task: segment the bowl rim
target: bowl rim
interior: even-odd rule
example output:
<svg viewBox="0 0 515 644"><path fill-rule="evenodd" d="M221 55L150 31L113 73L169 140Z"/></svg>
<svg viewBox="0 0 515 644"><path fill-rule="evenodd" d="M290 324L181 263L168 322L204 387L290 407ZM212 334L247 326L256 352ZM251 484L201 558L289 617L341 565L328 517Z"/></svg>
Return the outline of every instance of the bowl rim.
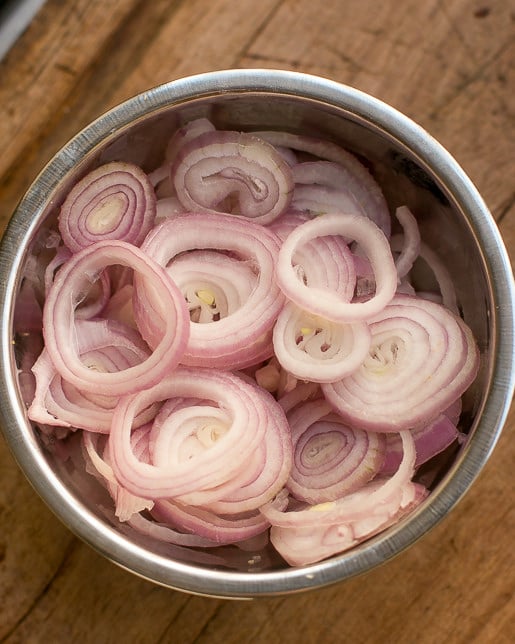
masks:
<svg viewBox="0 0 515 644"><path fill-rule="evenodd" d="M0 269L5 278L0 284L1 345L0 412L2 430L13 455L34 489L67 527L96 550L118 565L160 585L196 594L228 598L243 598L290 593L326 586L365 572L399 554L438 524L471 486L487 461L497 442L508 413L515 386L514 330L515 290L509 258L496 223L474 185L453 157L427 132L408 117L382 101L352 87L315 75L275 69L232 69L198 74L171 81L143 92L112 108L81 130L58 151L29 187L7 226L0 244ZM422 162L441 178L465 214L477 238L485 241L482 251L486 273L490 278L493 323L492 342L496 352L490 368L492 386L483 406L475 434L445 477L447 483L431 493L431 500L394 527L346 553L302 568L248 573L212 570L176 561L151 553L126 539L80 504L52 470L42 453L24 414L24 408L16 387L11 332L15 296L25 250L49 199L63 177L82 159L107 140L131 124L136 112L138 120L177 104L208 96L218 96L243 92L300 97L342 108L409 146ZM25 216L27 212L35 213L32 219Z"/></svg>

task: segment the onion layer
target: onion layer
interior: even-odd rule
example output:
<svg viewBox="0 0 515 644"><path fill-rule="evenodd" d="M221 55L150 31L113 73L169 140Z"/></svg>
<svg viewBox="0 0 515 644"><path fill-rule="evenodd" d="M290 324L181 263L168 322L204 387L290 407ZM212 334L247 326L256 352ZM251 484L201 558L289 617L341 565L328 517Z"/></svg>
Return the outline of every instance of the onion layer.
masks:
<svg viewBox="0 0 515 644"><path fill-rule="evenodd" d="M280 249L277 271L277 280L285 295L303 309L336 322L351 322L367 318L382 310L395 294L397 283L397 275L388 242L381 230L369 219L356 215L334 213L324 215L300 225L287 238ZM310 287L297 278L292 262L293 256L302 245L311 240L326 235L340 235L355 240L367 255L376 278L376 293L367 302L352 302L327 289Z"/></svg>
<svg viewBox="0 0 515 644"><path fill-rule="evenodd" d="M164 269L136 247L121 241L100 241L77 253L60 269L47 296L43 318L43 331L46 349L56 369L64 379L83 391L118 396L151 386L176 367L180 360L187 344L189 333L189 318L186 306L181 294ZM75 338L74 309L88 285L92 283L107 265L120 264L134 269L143 280L150 280L153 296L150 301L165 321L161 336L150 356L139 364L117 372L96 372L82 362L77 352Z"/></svg>

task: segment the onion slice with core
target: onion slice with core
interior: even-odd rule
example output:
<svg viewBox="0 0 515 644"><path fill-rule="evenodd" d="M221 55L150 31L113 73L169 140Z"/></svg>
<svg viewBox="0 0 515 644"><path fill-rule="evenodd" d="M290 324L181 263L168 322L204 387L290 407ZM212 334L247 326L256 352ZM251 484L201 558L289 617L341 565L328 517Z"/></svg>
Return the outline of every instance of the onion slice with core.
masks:
<svg viewBox="0 0 515 644"><path fill-rule="evenodd" d="M286 486L297 499L312 504L322 503L335 500L355 491L369 481L377 474L384 459L386 441L384 435L351 428L336 414L325 400L318 400L299 405L287 416L292 432L294 455L293 466Z"/></svg>
<svg viewBox="0 0 515 644"><path fill-rule="evenodd" d="M136 165L124 162L111 162L97 168L88 174L73 187L63 203L59 216L59 229L64 243L72 252L76 252L99 240L121 240L137 245L141 243L153 225L156 213L156 199L153 187L147 175Z"/></svg>
<svg viewBox="0 0 515 644"><path fill-rule="evenodd" d="M149 235L142 246L142 250L174 275L173 261L175 257L192 250L203 249L230 251L256 271L256 283L249 296L240 307L216 321L204 324L192 322L190 326L190 339L181 363L193 366L210 366L229 370L240 369L272 357L272 327L285 299L275 281L275 267L280 246L279 240L273 232L253 222L222 214L186 214L177 216L155 228ZM135 281L135 315L140 327L148 328L148 334L144 336L152 347L161 332L160 328L162 321L159 317L150 315L145 287L137 275ZM215 305L217 292L209 286L200 296L211 306ZM247 267L244 271L245 291L248 274ZM236 272L233 278L236 284L241 277Z"/></svg>
<svg viewBox="0 0 515 644"><path fill-rule="evenodd" d="M246 472L258 448L266 439L267 430L277 423L281 424L281 436L288 436L286 416L279 405L266 391L256 395L256 386L231 373L210 369L178 367L175 371L152 388L122 398L115 412L109 440L112 467L119 482L135 495L156 499L173 497L211 490L219 486L221 498L226 494L228 483L235 478L248 480ZM153 447L158 461L151 463L141 462L134 454L131 445L132 422L139 411L157 401L172 398L195 399L203 403L184 408L180 406L170 415L159 434L159 446ZM262 462L262 468L272 467L278 474L266 493L271 499L285 483L291 461L291 443L285 439L281 442L284 452L271 455L281 461L278 467Z"/></svg>
<svg viewBox="0 0 515 644"><path fill-rule="evenodd" d="M370 431L393 432L418 426L429 422L461 396L475 378L479 365L479 353L470 329L464 322L441 305L413 296L397 295L383 311L368 321L372 337L369 354L360 368L353 374L341 380L321 385L327 399L350 424Z"/></svg>
<svg viewBox="0 0 515 644"><path fill-rule="evenodd" d="M299 379L315 382L332 382L353 373L362 363L369 351L371 336L367 325L363 321L349 324L338 324L303 311L292 303L287 303L279 315L274 328L273 338L275 355L282 367Z"/></svg>

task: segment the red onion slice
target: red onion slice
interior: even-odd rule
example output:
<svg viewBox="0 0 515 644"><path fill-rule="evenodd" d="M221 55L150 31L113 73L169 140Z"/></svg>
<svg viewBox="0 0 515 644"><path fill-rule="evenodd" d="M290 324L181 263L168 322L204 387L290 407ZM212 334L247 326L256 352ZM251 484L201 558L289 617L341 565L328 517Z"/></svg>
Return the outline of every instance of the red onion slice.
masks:
<svg viewBox="0 0 515 644"><path fill-rule="evenodd" d="M277 280L285 295L303 309L312 313L336 322L352 322L365 319L375 314L387 305L395 293L397 285L397 276L388 241L380 229L370 220L361 216L334 213L323 215L299 226L290 234L283 244L279 253L277 269ZM314 239L327 235L339 235L356 240L369 259L376 278L376 292L367 302L350 302L330 290L322 288L310 287L298 279L293 264L293 257L301 246Z"/></svg>
<svg viewBox="0 0 515 644"><path fill-rule="evenodd" d="M212 490L220 486L222 497L226 490L226 485L235 477L241 479L252 460L257 448L266 438L267 431L277 431L276 424L282 423L281 436L287 436L287 421L280 407L268 393L257 395L255 387L235 375L211 369L195 369L178 367L173 373L152 388L122 398L115 412L109 441L112 466L119 483L136 495L155 499L172 497ZM179 406L167 420L159 433L159 446L154 445L154 454L159 454L157 465L141 462L133 452L131 444L132 423L135 416L142 409L157 401L171 398L193 398L203 403L192 408ZM291 443L280 442L284 448L282 455L276 454L274 458L284 459L287 467L291 454ZM276 494L278 487L284 484L281 473L272 487ZM280 474L283 470L281 464L277 470Z"/></svg>
<svg viewBox="0 0 515 644"><path fill-rule="evenodd" d="M293 257L292 262L298 277L308 286L327 288L340 294L343 299L347 301L352 298L356 281L355 258L344 239L340 236L332 235L317 237L298 248ZM304 215L297 213L287 213L271 224L270 228L284 242L291 233L300 225L310 220Z"/></svg>
<svg viewBox="0 0 515 644"><path fill-rule="evenodd" d="M297 499L312 504L322 503L335 500L360 488L377 474L384 459L386 442L384 435L354 429L345 424L325 400L318 400L300 405L287 416L292 432L294 455L293 466L286 486Z"/></svg>
<svg viewBox="0 0 515 644"><path fill-rule="evenodd" d="M372 341L368 357L355 373L339 381L321 385L325 396L344 418L353 426L372 431L387 432L410 428L429 422L445 409L468 388L476 376L479 364L479 353L470 329L462 320L440 305L417 297L397 295L383 311L369 321Z"/></svg>
<svg viewBox="0 0 515 644"><path fill-rule="evenodd" d="M189 316L181 294L164 269L136 247L121 241L100 241L75 254L60 270L48 294L45 304L43 318L45 346L56 369L64 379L83 391L118 396L151 386L160 380L164 375L177 366L187 344L189 332ZM93 371L81 361L76 348L76 328L74 322L74 309L88 281L93 282L104 267L119 264L132 268L148 286L148 290L152 293L151 302L164 320L162 332L150 356L139 364L115 373Z"/></svg>
<svg viewBox="0 0 515 644"><path fill-rule="evenodd" d="M400 433L404 451L400 466L393 476L383 479L375 479L357 490L337 500L309 506L303 509L294 510L288 509L284 510L284 494L280 494L274 501L262 507L261 511L271 524L271 543L290 565L297 566L315 562L332 555L346 550L386 528L410 511L428 495L425 489L411 482L414 470L415 456L414 442L408 430Z"/></svg>
<svg viewBox="0 0 515 644"><path fill-rule="evenodd" d="M279 240L270 230L253 222L221 214L183 214L165 222L153 230L142 245L142 249L162 266L168 266L173 275L173 259L184 252L199 249L210 249L233 252L256 272L256 284L246 301L236 310L216 321L207 324L191 323L189 343L181 363L196 366L207 366L225 369L240 369L272 357L272 330L275 319L282 307L284 299L275 279L275 266L279 250ZM148 314L146 291L136 275L135 315L140 327L144 324L148 331L147 341L152 345L160 334L160 318ZM208 288L203 297L209 301L216 295ZM239 280L237 273L232 280ZM202 236L197 232L202 229Z"/></svg>
<svg viewBox="0 0 515 644"><path fill-rule="evenodd" d="M416 456L415 468L419 467L444 450L457 440L461 436L455 424L444 414L440 414L438 417L427 424L412 430L412 435L414 439L417 457ZM381 469L381 474L390 474L397 469L402 457L402 448L399 436L395 433L386 434L386 453L385 460Z"/></svg>
<svg viewBox="0 0 515 644"><path fill-rule="evenodd" d="M175 159L182 148L189 142L203 134L216 131L216 127L214 125L209 119L202 117L188 122L176 130L168 144L165 155L168 164L171 164Z"/></svg>
<svg viewBox="0 0 515 644"><path fill-rule="evenodd" d="M94 432L109 433L114 408L118 401L118 397L82 392L72 385L63 380L54 367L47 350L43 351L32 368L36 381L36 388L33 401L28 410L28 417L37 422L78 428ZM136 365L147 359L150 353L148 347L136 332L112 320L105 321L76 321L77 337L77 350L82 362L90 369L99 372L116 372ZM135 427L145 423L149 419L147 410L136 419Z"/></svg>
<svg viewBox="0 0 515 644"><path fill-rule="evenodd" d="M299 198L305 198L311 194L297 189L309 187L313 190L310 197L316 199L320 202L321 198L326 198L326 205L319 204L322 208L317 214L326 214L330 212L341 212L352 213L367 216L366 206L368 201L368 194L363 186L347 168L339 163L324 161L302 162L293 167L292 171L295 187L292 208L299 208ZM326 192L319 190L324 188ZM373 214L371 218L375 222Z"/></svg>
<svg viewBox="0 0 515 644"><path fill-rule="evenodd" d="M338 324L311 314L288 302L279 315L275 324L273 337L275 354L282 367L301 380L310 380L314 382L332 382L353 373L362 363L368 354L371 338L370 331L365 323Z"/></svg>
<svg viewBox="0 0 515 644"><path fill-rule="evenodd" d="M435 419L426 425L415 428L411 432L415 442L416 454L416 460L415 467L418 468L451 445L455 441L461 441L466 436L457 429L462 409L462 398L460 397L453 402L446 410ZM386 450L385 459L381 469L381 474L390 474L397 469L402 458L402 444L398 433L387 433L386 438Z"/></svg>
<svg viewBox="0 0 515 644"><path fill-rule="evenodd" d="M83 436L84 454L86 462L86 470L98 479L101 484L107 488L115 504L115 515L122 523L126 523L138 532L160 541L188 547L214 547L220 545L219 542L194 534L185 534L174 529L167 525L163 525L144 517L141 513L146 510L152 511L156 504L151 500L135 496L118 484L109 462L109 452L104 448L100 448L98 435L85 432ZM137 445L134 440L134 446L137 450Z"/></svg>
<svg viewBox="0 0 515 644"><path fill-rule="evenodd" d="M156 212L156 200L153 187L145 173L138 166L123 162L111 162L97 168L88 174L73 187L62 205L59 217L59 229L64 243L72 252L76 252L100 240L120 240L139 245L153 225Z"/></svg>
<svg viewBox="0 0 515 644"><path fill-rule="evenodd" d="M217 131L200 135L184 145L178 153L171 170L171 176L178 197L187 211L209 213L228 212L250 218L262 224L269 223L287 209L290 203L293 189L293 181L289 165L280 154L269 144L249 134L229 131Z"/></svg>
<svg viewBox="0 0 515 644"><path fill-rule="evenodd" d="M457 302L457 296L453 280L447 268L435 251L427 246L423 241L420 245L420 256L432 270L440 290L443 305L448 309L459 316L459 308Z"/></svg>
<svg viewBox="0 0 515 644"><path fill-rule="evenodd" d="M251 379L247 379L248 384L253 387L255 396L260 398L269 411L268 420L264 437L247 466L237 485L225 486L234 488L226 494L220 495L221 487L216 490L218 498L213 501L206 499L206 506L218 514L233 514L253 511L274 497L285 484L292 467L292 445L290 429L282 409L272 397Z"/></svg>

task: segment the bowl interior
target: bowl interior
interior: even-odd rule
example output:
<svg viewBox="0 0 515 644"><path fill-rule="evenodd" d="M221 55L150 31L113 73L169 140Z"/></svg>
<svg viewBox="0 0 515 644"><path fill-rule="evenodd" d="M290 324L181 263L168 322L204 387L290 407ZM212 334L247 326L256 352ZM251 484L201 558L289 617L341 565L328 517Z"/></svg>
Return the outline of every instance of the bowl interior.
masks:
<svg viewBox="0 0 515 644"><path fill-rule="evenodd" d="M17 211L13 223L24 221L23 231L17 233L17 248L11 251L16 258L9 266L11 285L9 302L10 312L8 335L16 340L9 357L13 383L9 395L18 415L17 431L31 456L18 458L32 482L65 523L107 556L138 573L165 584L202 593L201 586L176 581L190 570L223 572L254 583L258 575L290 574L288 567L270 547L257 543L245 550L230 546L202 552L163 544L138 534L116 520L105 491L92 477L60 458L59 451L43 445L37 429L24 419L24 384L39 331L20 333L16 326L21 310L16 310L18 294L26 272L34 269L34 262L43 262L48 252L45 241L49 230L55 228L56 214L70 186L95 166L111 160L133 161L149 172L160 165L166 144L173 132L182 124L198 117L209 117L218 128L242 130L284 129L334 141L349 149L365 162L382 187L393 214L397 206L407 204L418 218L423 240L437 253L453 277L463 318L473 330L482 354L481 372L466 396L460 427L471 442L478 430L478 420L490 389L492 357L495 346L495 315L491 283L482 242L473 223L445 177L444 168L429 165L395 127L389 128L369 114L342 104L335 105L321 98L301 96L291 92L269 91L232 91L224 90L177 101L159 99L162 103L142 116L137 114L141 101L132 101L102 119L102 135L96 140L94 127L89 129L87 151L80 149L84 139L70 143L49 166ZM437 494L457 475L468 443L448 451L418 475ZM371 550L386 537L382 534L351 553L334 558L340 565L339 575L354 574L384 555L371 556ZM432 502L432 494L415 515L386 531L387 539L409 526L410 533L403 545L417 538L427 529L427 523L418 519ZM421 266L419 280L422 287L429 289L435 284L431 274ZM132 109L133 123L119 127L117 119L122 113L125 124ZM210 594L227 594L213 583L209 588ZM356 564L356 552L369 558ZM51 500L57 490L61 495L60 503ZM106 119L115 125L106 135ZM47 474L53 478L51 483L41 481ZM317 572L330 564L326 562L316 568ZM6 236L13 238L12 226Z"/></svg>

